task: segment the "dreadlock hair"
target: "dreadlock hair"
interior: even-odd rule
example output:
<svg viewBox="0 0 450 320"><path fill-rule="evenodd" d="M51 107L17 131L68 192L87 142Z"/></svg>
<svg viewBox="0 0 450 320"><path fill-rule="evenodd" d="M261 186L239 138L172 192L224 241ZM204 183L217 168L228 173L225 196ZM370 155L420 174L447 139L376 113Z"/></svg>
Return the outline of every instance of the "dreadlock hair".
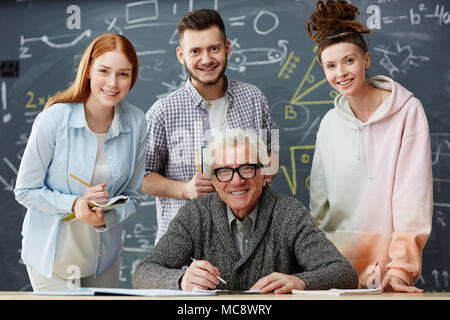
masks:
<svg viewBox="0 0 450 320"><path fill-rule="evenodd" d="M321 61L321 54L324 49L329 46L337 43L346 42L352 43L361 48L364 54L368 51L368 46L362 35L372 31L368 29L362 24L354 19L360 14L358 8L343 0L334 1L332 0L327 0L326 4L322 1L318 1L315 6L315 11L308 20L306 24L308 33L312 40L318 44L318 55L320 63Z"/></svg>

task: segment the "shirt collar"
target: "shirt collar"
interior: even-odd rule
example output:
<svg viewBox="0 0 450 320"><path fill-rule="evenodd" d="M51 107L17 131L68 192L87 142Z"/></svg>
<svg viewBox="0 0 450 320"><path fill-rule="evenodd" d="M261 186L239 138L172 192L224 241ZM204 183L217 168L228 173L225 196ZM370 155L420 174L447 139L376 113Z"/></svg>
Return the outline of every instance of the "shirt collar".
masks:
<svg viewBox="0 0 450 320"><path fill-rule="evenodd" d="M110 130L111 128L111 132L114 137L119 135L120 132L129 132L130 128L123 115L123 108L120 107L120 101L117 106L114 107L114 116L111 125Z"/></svg>
<svg viewBox="0 0 450 320"><path fill-rule="evenodd" d="M259 200L258 202L255 206L251 211L250 214L245 219L250 218L252 222L252 232L254 231L257 217L258 213L259 205ZM230 228L231 230L231 224L235 219L238 220L232 211L228 206L226 206L228 222Z"/></svg>
<svg viewBox="0 0 450 320"><path fill-rule="evenodd" d="M120 107L121 103L120 101L117 106L114 107L114 117L110 126L112 136L118 136L120 132L130 132L130 127L125 119L123 115L123 108ZM70 122L70 127L81 128L83 127L88 128L86 120L85 115L84 103L73 103L73 116Z"/></svg>
<svg viewBox="0 0 450 320"><path fill-rule="evenodd" d="M75 103L71 105L73 106L73 109L72 116L70 122L70 126L75 128L88 127L86 121L85 116L84 103Z"/></svg>

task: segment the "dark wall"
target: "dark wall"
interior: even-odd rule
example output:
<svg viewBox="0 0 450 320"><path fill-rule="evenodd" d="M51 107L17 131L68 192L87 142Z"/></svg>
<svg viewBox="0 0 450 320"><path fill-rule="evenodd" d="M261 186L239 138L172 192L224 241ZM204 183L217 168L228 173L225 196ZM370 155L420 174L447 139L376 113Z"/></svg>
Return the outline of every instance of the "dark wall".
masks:
<svg viewBox="0 0 450 320"><path fill-rule="evenodd" d="M270 102L272 115L280 130L281 166L272 186L279 192L294 195L308 206L308 184L316 133L322 116L332 107L332 101L336 93L324 79L324 74L316 58L314 44L307 35L305 24L314 7L314 1L288 0L278 1L250 0L246 1L224 0L76 1L9 0L0 2L0 60L2 64L2 75L0 79L0 180L2 209L0 213L0 290L31 290L24 266L20 261L21 239L20 232L25 209L14 200L13 192L17 171L33 120L42 109L49 96L66 88L74 78L80 56L90 41L100 34L108 32L122 33L130 39L138 52L140 67L138 81L125 100L146 111L155 101L180 87L186 79L186 73L175 57L177 43L176 26L180 17L192 9L215 8L222 14L232 46L232 53L228 62L227 77L252 83L263 90ZM368 36L372 61L370 75L384 74L391 77L413 92L423 103L430 124L434 181L434 205L433 232L423 253L423 273L417 285L427 290L448 290L450 223L450 61L448 54L450 34L450 5L444 0L415 1L405 0L351 1L360 8L360 21L377 30ZM121 287L130 287L131 270L152 248L156 231L156 218L154 198L146 197L136 215L125 224L124 249L121 262ZM75 14L79 8L79 21ZM18 75L14 74L18 62ZM73 10L72 4L79 6Z"/></svg>

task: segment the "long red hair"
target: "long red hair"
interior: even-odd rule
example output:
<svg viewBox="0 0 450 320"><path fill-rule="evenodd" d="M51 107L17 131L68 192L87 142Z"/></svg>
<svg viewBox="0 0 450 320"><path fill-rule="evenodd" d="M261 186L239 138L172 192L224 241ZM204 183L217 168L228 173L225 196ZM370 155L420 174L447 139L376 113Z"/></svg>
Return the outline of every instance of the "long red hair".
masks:
<svg viewBox="0 0 450 320"><path fill-rule="evenodd" d="M91 92L88 77L89 67L92 61L106 52L117 50L121 50L132 66L132 76L130 89L133 87L136 81L138 73L138 60L136 52L130 41L125 37L121 35L112 33L107 33L99 36L91 42L86 49L80 62L75 80L69 87L61 93L49 99L43 109L48 109L51 105L62 102L81 103L86 101Z"/></svg>

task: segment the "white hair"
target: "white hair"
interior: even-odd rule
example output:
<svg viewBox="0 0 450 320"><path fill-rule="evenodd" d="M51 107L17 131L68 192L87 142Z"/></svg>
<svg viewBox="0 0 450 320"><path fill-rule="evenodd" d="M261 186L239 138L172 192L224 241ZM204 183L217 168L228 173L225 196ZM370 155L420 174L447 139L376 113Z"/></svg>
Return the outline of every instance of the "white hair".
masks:
<svg viewBox="0 0 450 320"><path fill-rule="evenodd" d="M237 128L228 129L215 135L214 137L205 150L203 161L203 165L204 173L211 177L212 175L212 168L215 162L215 156L216 152L219 148L230 147L234 149L238 146L246 144L256 149L257 159L254 160L266 168L269 164L269 155L268 155L266 143L251 130L244 131L243 129Z"/></svg>

